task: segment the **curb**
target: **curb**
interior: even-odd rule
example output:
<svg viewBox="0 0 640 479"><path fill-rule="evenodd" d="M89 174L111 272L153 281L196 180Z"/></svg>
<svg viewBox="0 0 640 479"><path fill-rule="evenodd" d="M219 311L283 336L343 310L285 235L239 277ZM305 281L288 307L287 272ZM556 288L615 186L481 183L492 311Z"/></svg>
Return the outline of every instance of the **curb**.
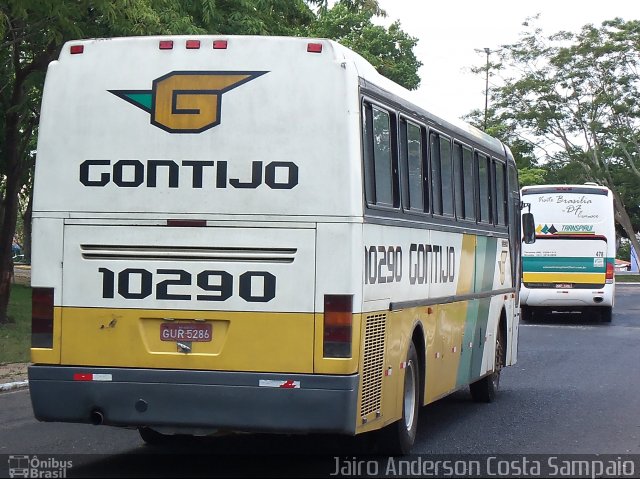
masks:
<svg viewBox="0 0 640 479"><path fill-rule="evenodd" d="M22 380L24 381L19 381L15 382L0 384L0 392L4 392L9 391L21 389L28 387L28 380Z"/></svg>

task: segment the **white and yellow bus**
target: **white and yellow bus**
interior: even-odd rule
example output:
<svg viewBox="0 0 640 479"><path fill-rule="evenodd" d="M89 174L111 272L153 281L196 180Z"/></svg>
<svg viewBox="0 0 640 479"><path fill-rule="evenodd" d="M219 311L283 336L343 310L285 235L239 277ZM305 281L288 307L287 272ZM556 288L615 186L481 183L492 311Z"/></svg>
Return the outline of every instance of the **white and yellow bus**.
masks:
<svg viewBox="0 0 640 479"><path fill-rule="evenodd" d="M536 221L536 243L524 245L522 253L523 271L523 286L521 294L522 318L526 321L552 311L580 311L597 315L605 322L611 322L614 303L616 240L614 217L614 204L612 192L606 187L592 183L578 185L545 185L524 187L521 192L523 202L529 204Z"/></svg>
<svg viewBox="0 0 640 479"><path fill-rule="evenodd" d="M475 400L492 401L502 367L515 363L517 355L520 228L520 203L515 162L506 146L472 127L443 120L412 102L409 92L380 75L362 57L332 41L295 38L180 36L72 41L48 68L41 114L33 218L33 362L29 374L32 403L37 419L139 428L144 440L154 442L172 433L208 434L217 431L325 432L353 435L381 429L390 450L408 452L415 438L419 407L469 385Z"/></svg>

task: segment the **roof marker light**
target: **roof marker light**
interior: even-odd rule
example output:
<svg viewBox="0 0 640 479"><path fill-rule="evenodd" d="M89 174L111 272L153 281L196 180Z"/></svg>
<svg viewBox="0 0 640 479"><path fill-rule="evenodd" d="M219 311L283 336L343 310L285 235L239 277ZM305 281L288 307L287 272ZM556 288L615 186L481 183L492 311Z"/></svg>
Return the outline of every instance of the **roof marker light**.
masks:
<svg viewBox="0 0 640 479"><path fill-rule="evenodd" d="M213 49L227 49L228 42L226 41L228 40L214 40L213 43Z"/></svg>
<svg viewBox="0 0 640 479"><path fill-rule="evenodd" d="M168 50L173 49L173 41L171 40L161 40L159 43L159 49L162 50Z"/></svg>
<svg viewBox="0 0 640 479"><path fill-rule="evenodd" d="M322 51L322 44L320 43L308 43L307 48L307 52L314 53L321 53Z"/></svg>
<svg viewBox="0 0 640 479"><path fill-rule="evenodd" d="M74 45L70 46L70 53L73 54L82 54L84 50L84 46L82 45Z"/></svg>
<svg viewBox="0 0 640 479"><path fill-rule="evenodd" d="M186 44L186 48L189 49L199 49L200 47L200 40L187 40Z"/></svg>

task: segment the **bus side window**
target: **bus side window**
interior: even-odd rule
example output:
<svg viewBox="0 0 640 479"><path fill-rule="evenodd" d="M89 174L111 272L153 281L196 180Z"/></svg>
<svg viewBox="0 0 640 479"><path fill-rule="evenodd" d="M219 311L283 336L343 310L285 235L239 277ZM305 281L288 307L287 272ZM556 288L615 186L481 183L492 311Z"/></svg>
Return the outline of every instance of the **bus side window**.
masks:
<svg viewBox="0 0 640 479"><path fill-rule="evenodd" d="M476 217L475 208L475 189L473 161L473 151L468 147L455 142L453 154L454 169L455 205L458 219L464 219L474 221Z"/></svg>
<svg viewBox="0 0 640 479"><path fill-rule="evenodd" d="M464 177L462 160L463 162L463 146L454 141L453 154L454 180L455 200L456 217L462 220L465 216L464 205Z"/></svg>
<svg viewBox="0 0 640 479"><path fill-rule="evenodd" d="M442 187L441 191L442 195L442 215L453 216L454 212L453 195L454 191L453 186L453 177L451 140L448 138L440 135L440 157L441 163L440 167Z"/></svg>
<svg viewBox="0 0 640 479"><path fill-rule="evenodd" d="M431 203L433 214L442 215L442 199L441 176L440 151L439 135L437 133L431 132L429 136L429 142L430 146L429 150L429 154L431 173L431 187L432 199Z"/></svg>
<svg viewBox="0 0 640 479"><path fill-rule="evenodd" d="M485 154L476 153L476 155L478 166L478 181L479 187L478 191L479 201L479 214L480 212L479 220L482 222L487 223L491 222L491 217L490 204L491 200L490 189L491 186L489 172L489 159Z"/></svg>
<svg viewBox="0 0 640 479"><path fill-rule="evenodd" d="M365 166L365 194L368 203L390 207L399 207L398 169L393 156L394 142L391 116L388 112L378 107L365 103L363 113L363 123Z"/></svg>
<svg viewBox="0 0 640 479"><path fill-rule="evenodd" d="M424 205L424 198L423 185L425 174L423 170L423 151L421 127L405 120L402 120L400 130L400 150L401 160L407 174L408 190L407 188L408 197L404 197L410 210L423 212L425 210Z"/></svg>
<svg viewBox="0 0 640 479"><path fill-rule="evenodd" d="M471 149L463 146L462 150L463 172L464 210L464 219L475 221L476 217L476 212L475 205L476 201L475 186L475 171L473 159L473 153Z"/></svg>
<svg viewBox="0 0 640 479"><path fill-rule="evenodd" d="M505 165L499 161L495 161L495 174L496 196L497 209L496 214L497 218L496 219L498 225L506 225L506 188L505 181L506 177L505 172Z"/></svg>

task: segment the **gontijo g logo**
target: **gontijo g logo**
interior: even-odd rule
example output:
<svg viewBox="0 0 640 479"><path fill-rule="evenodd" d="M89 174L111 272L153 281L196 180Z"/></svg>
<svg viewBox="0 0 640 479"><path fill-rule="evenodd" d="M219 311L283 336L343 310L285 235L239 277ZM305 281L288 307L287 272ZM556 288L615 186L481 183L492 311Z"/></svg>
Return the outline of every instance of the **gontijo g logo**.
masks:
<svg viewBox="0 0 640 479"><path fill-rule="evenodd" d="M113 94L151 114L151 124L171 133L199 133L211 128L220 124L222 94L269 72L240 72L178 71L169 73L153 81L151 90L108 90Z"/></svg>

